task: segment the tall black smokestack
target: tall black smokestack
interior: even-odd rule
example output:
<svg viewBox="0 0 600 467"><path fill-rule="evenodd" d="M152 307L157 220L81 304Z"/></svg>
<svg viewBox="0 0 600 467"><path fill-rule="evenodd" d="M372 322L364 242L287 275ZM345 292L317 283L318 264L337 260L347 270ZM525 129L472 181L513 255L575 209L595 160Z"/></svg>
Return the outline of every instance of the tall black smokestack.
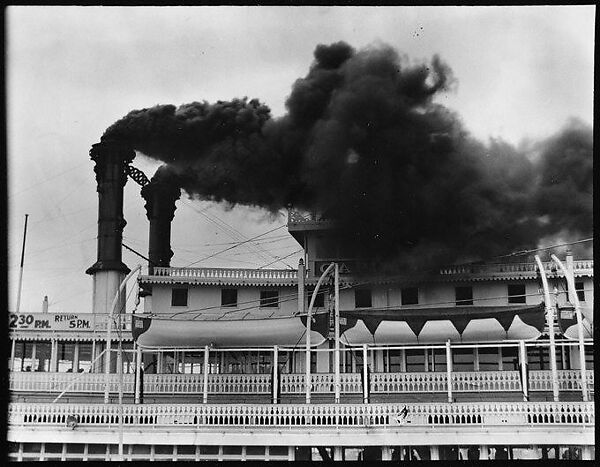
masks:
<svg viewBox="0 0 600 467"><path fill-rule="evenodd" d="M167 175L160 176L166 172L159 170L150 183L144 186L141 191L142 196L146 201L145 207L149 221L149 273L151 276L154 272L154 267L169 267L173 253L170 247L171 225L176 207L174 202L180 197L181 191L173 181L169 179Z"/></svg>
<svg viewBox="0 0 600 467"><path fill-rule="evenodd" d="M123 191L127 178L125 166L133 160L135 153L131 147L112 141L107 140L92 145L90 152L91 159L96 163L94 169L96 176L99 203L98 216L97 262L85 271L94 277L93 308L93 313L109 313L112 302L124 275L131 271L122 261L122 233L126 223L123 216Z"/></svg>

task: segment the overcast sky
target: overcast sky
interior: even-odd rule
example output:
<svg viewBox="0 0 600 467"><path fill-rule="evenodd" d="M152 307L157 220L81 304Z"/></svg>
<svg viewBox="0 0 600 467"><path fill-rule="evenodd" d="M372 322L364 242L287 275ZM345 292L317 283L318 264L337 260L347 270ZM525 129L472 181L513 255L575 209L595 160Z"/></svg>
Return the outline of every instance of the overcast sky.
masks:
<svg viewBox="0 0 600 467"><path fill-rule="evenodd" d="M457 111L472 134L483 140L495 136L513 143L543 138L559 130L571 116L593 124L593 92L594 6L535 7L16 7L7 9L7 98L9 205L9 310L15 309L24 216L29 214L21 312L40 312L44 295L49 295L50 311L91 312L92 279L83 272L96 261L97 205L93 167L88 154L90 145L98 141L106 127L133 109L171 103L177 105L194 101L255 97L270 106L274 116L282 116L294 80L307 74L316 44L343 40L358 49L378 41L388 43L414 60L428 60L436 53L450 65L459 84L454 92L444 94L439 102ZM229 210L210 202L179 200L172 233L173 266L185 266L232 244L286 224L286 216L274 219L259 210L240 207ZM263 237L259 246L252 242L198 263L203 266L288 268L297 266L299 245L281 228ZM126 184L124 242L142 253L147 253L147 222L138 186L131 180ZM139 156L133 163L150 177L158 165ZM125 249L124 262L133 268L141 260Z"/></svg>

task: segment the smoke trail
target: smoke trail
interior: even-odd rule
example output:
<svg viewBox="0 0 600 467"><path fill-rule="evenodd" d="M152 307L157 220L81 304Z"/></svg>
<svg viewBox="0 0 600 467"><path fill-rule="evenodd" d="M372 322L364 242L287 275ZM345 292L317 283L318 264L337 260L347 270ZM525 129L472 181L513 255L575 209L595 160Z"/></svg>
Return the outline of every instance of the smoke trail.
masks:
<svg viewBox="0 0 600 467"><path fill-rule="evenodd" d="M306 76L295 81L286 103L287 113L279 119L271 118L269 108L257 100L239 99L218 103L196 102L180 106L164 105L133 111L107 129L102 139L121 140L146 155L165 162L188 194L205 199L258 206L274 211L289 206L320 212L338 222L337 243L349 256L366 257L404 265L433 265L458 259L475 259L501 254L514 249L535 247L541 237L591 233L592 206L591 175L592 158L591 129L573 122L558 135L536 146L537 160L502 141L479 142L470 136L457 115L434 101L436 96L452 90L455 82L450 68L436 55L429 63L412 63L387 44L376 45L357 51L344 42L316 46L313 62Z"/></svg>

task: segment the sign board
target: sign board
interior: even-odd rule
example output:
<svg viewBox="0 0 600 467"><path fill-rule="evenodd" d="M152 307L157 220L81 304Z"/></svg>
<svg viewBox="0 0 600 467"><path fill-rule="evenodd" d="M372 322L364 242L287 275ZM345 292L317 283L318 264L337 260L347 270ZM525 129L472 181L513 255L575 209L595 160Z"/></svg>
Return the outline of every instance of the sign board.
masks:
<svg viewBox="0 0 600 467"><path fill-rule="evenodd" d="M344 275L360 273L374 272L375 268L374 264L364 261L346 260L348 261L337 261L339 268L339 274ZM325 271L332 261L315 261L315 276L319 276Z"/></svg>
<svg viewBox="0 0 600 467"><path fill-rule="evenodd" d="M66 313L33 313L29 314L21 313L17 314L13 313L9 313L9 329L14 330L48 330L53 331L76 330L95 330L95 315L87 313L72 314Z"/></svg>

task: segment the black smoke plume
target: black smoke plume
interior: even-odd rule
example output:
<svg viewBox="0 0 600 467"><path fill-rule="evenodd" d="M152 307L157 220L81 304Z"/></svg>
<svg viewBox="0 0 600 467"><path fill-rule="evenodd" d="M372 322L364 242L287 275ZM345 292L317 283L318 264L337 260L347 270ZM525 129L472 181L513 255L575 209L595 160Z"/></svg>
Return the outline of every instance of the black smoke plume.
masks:
<svg viewBox="0 0 600 467"><path fill-rule="evenodd" d="M589 235L592 230L592 129L574 121L555 136L535 147L536 158L502 141L492 140L485 144L471 137L456 114L435 102L435 97L451 91L455 83L450 67L435 55L429 63L413 63L386 44L357 51L344 42L316 46L313 62L306 76L296 81L286 102L287 113L281 118L272 118L268 107L257 100L235 99L229 102L196 102L179 106L165 105L133 111L107 129L102 139L121 140L147 156L165 162L186 193L203 199L261 207L273 211L289 206L319 212L339 223L338 239L348 256L368 258L398 265L432 266L453 261L477 260L519 249L534 248L541 239L554 235L571 236Z"/></svg>

